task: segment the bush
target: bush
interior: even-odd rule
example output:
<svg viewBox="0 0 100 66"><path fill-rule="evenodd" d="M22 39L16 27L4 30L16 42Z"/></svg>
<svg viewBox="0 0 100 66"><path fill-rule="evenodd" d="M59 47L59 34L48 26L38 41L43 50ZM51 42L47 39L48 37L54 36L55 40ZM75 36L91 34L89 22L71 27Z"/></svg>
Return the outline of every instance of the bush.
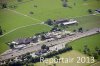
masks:
<svg viewBox="0 0 100 66"><path fill-rule="evenodd" d="M45 23L49 25L53 25L53 21L50 19L48 19Z"/></svg>
<svg viewBox="0 0 100 66"><path fill-rule="evenodd" d="M98 59L98 54L97 53L93 53L93 55L94 59Z"/></svg>

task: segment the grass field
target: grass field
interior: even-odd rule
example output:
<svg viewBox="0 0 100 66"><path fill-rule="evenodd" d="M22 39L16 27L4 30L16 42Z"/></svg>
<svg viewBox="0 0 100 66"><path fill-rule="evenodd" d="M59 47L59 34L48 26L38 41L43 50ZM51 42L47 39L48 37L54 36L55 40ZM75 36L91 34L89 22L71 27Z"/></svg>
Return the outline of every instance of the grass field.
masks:
<svg viewBox="0 0 100 66"><path fill-rule="evenodd" d="M100 39L99 41L100 37L100 34L98 34L91 36L82 38L74 41L70 43L69 44L74 48L72 49L77 50L81 52L82 53L83 53L84 45L87 45L91 52L91 53L95 52L95 47L100 47ZM99 58L100 60L100 55Z"/></svg>
<svg viewBox="0 0 100 66"><path fill-rule="evenodd" d="M98 47L100 46L100 42L99 39L100 39L100 34L96 34L96 35L88 36L88 37L85 37L74 41L73 42L69 43L73 47L74 50L73 51L67 52L59 55L60 57L65 57L66 58L67 57L75 58L76 59L76 57L84 57L85 56L85 57L88 57L86 55L83 54L82 50L83 50L84 45L87 45L89 49L90 48L91 52L94 52L96 50L94 49L97 45ZM56 64L56 66L89 66L93 64L89 64L89 63L76 63L76 60L73 63L67 63L67 64L64 64L64 63L58 63L58 64ZM48 66L48 64L47 65L45 65L45 63L36 63L35 66L40 66L41 65L41 66ZM50 65L53 66L53 64ZM93 66L96 66L96 65L93 65ZM99 56L100 59L100 56ZM98 65L98 64L97 64Z"/></svg>
<svg viewBox="0 0 100 66"><path fill-rule="evenodd" d="M95 64L91 64L90 66L99 66L100 64L100 62L96 62Z"/></svg>
<svg viewBox="0 0 100 66"><path fill-rule="evenodd" d="M88 14L87 10L90 9L95 9L100 7L100 5L98 1L94 0L89 0L85 2L82 0L69 0L68 5L72 7L73 8L66 8L62 7L62 3L61 0L41 0L43 1L39 0L35 0L29 1L30 0L25 0L23 1L28 1L30 2L20 3L18 5L18 2L16 2L17 6L16 4L17 8L15 9L13 10L15 10L22 13L26 14L41 20L45 20L49 18L54 19L66 18L70 17L74 17L79 16L88 15ZM32 11L35 13L32 15L30 15L29 12ZM34 7L34 5L37 5L37 8ZM74 4L74 3L76 3L75 7ZM85 5L86 4L88 5Z"/></svg>
<svg viewBox="0 0 100 66"><path fill-rule="evenodd" d="M80 52L73 50L72 51L64 53L60 55L59 54L60 58L70 58L68 57L73 58L74 58L74 59L73 63L69 62L70 63L57 63L56 66L86 66L91 64L89 63L77 63L77 59L78 61L77 57L89 57L85 55L80 53ZM36 63L36 64L33 65L36 66L46 66L50 65L53 66L53 63L51 64L40 63Z"/></svg>
<svg viewBox="0 0 100 66"><path fill-rule="evenodd" d="M33 37L32 36L37 33L46 32L50 30L50 29L51 28L46 25L39 24L37 25L32 25L28 27L19 29L6 35L1 38L0 39L0 45L1 49L0 47L0 52L1 54L4 50L2 49L8 49L7 45L5 44L8 42L13 41L11 40L16 40L18 38Z"/></svg>
<svg viewBox="0 0 100 66"><path fill-rule="evenodd" d="M100 15L89 16L85 16L85 15L89 15L87 11L89 9L96 9L100 7L100 1L93 0L89 0L85 2L82 0L69 0L68 5L72 7L73 8L66 8L62 7L62 3L61 0L23 0L22 2L18 2L15 0L9 0L8 6L8 8L6 9L0 9L0 26L2 27L4 35L1 37L0 38L0 53L1 53L8 49L8 46L5 44L8 42L21 37L21 38L33 36L34 34L39 32L39 33L43 31L49 31L50 29L50 27L46 25L40 24L42 25L35 25L38 24L39 24L48 19L48 18L53 19L71 18L75 18L79 23L79 25L77 26L71 26L66 30L71 30L76 29L80 27L82 27L86 29L88 29L96 27L100 27ZM9 8L9 6L11 6L12 5L16 5L17 7L15 9ZM31 11L35 13L33 14L29 14L30 11L31 13ZM37 5L37 8L33 6L36 5ZM74 4L74 3L76 3L75 7ZM80 17L83 16L85 17ZM33 25L34 23L34 26L31 25ZM30 26L27 26L28 25Z"/></svg>

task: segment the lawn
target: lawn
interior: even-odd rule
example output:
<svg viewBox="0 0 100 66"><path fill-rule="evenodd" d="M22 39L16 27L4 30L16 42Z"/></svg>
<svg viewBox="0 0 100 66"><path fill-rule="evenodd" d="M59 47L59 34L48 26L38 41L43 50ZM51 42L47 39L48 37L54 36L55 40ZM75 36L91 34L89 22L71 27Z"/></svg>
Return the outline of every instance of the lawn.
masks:
<svg viewBox="0 0 100 66"><path fill-rule="evenodd" d="M33 19L29 17L24 16L15 12L7 10L8 9L3 9L5 10L0 10L0 25L2 28L4 33L6 33L14 29L19 27L28 25L35 24L42 22L43 21L40 21Z"/></svg>
<svg viewBox="0 0 100 66"><path fill-rule="evenodd" d="M96 62L95 64L91 64L90 66L100 66L100 62Z"/></svg>
<svg viewBox="0 0 100 66"><path fill-rule="evenodd" d="M66 8L62 7L62 3L61 0L23 0L23 2L18 2L15 0L9 0L9 1L8 5L8 9L0 9L0 26L2 27L3 33L7 35L1 36L0 39L0 53L1 53L8 49L8 45L7 47L6 42L8 42L18 38L21 38L33 36L35 33L39 33L45 31L49 31L50 29L50 27L42 24L40 27L40 25L36 25L32 26L32 24L37 24L37 23L39 24L48 19L48 18L53 19L71 18L75 18L79 23L79 25L77 26L70 26L70 27L66 29L68 30L72 30L76 29L80 27L82 27L86 29L88 29L96 27L100 27L100 18L99 20L100 16L100 15L89 16L83 17L78 17L80 16L89 15L87 11L89 9L96 9L100 7L100 0L99 2L95 0L89 0L85 2L82 0L69 0L68 5L72 7L73 8ZM15 9L9 8L9 6L11 6L12 5L16 5L17 7ZM34 14L29 14L29 12L34 12ZM19 27L24 27L22 26L27 26L28 27L21 28ZM15 28L20 28L18 29L14 31L11 30L17 29ZM34 7L34 5L37 5L37 7ZM10 32L8 31L13 31L10 33L7 32ZM74 3L76 3L75 7L74 4ZM31 25L29 26L26 25Z"/></svg>
<svg viewBox="0 0 100 66"><path fill-rule="evenodd" d="M95 52L95 47L99 47L100 49L100 34L96 34L91 36L90 36L79 39L74 41L70 43L69 43L73 48L73 49L81 52L82 54L83 52L84 45L87 45L91 52L91 53ZM100 55L99 58L100 60Z"/></svg>
<svg viewBox="0 0 100 66"><path fill-rule="evenodd" d="M100 46L100 41L99 40L100 39L100 34L95 34L96 35L88 36L88 37L84 37L84 38L79 39L72 42L70 43L69 43L73 47L74 50L71 51L70 52L67 52L59 55L60 57L68 58L68 57L75 58L75 61L73 63L67 63L67 64L64 64L64 63L58 63L58 64L56 64L56 66L88 66L89 65L92 65L88 63L76 63L76 57L88 57L85 55L83 53L82 50L83 50L84 45L87 45L89 49L90 48L91 52L94 52L96 50L94 49L96 46L99 47ZM41 65L41 66L48 66L48 64L45 65L45 63L36 63L36 64L34 64L35 66L40 66ZM50 64L51 66L53 66L53 64ZM93 66L96 66L96 65L93 65ZM99 57L100 58L100 57ZM98 64L97 64L98 65Z"/></svg>
<svg viewBox="0 0 100 66"><path fill-rule="evenodd" d="M100 27L100 16L94 15L89 15L91 16L86 16L73 18L77 20L79 24L77 25L72 25L67 28L65 29L67 30L71 30L72 32L75 28L76 30L81 27L86 30L87 29L91 29L96 27Z"/></svg>
<svg viewBox="0 0 100 66"><path fill-rule="evenodd" d="M0 37L0 53L1 53L8 49L9 47L8 48L7 43L13 40L15 40L19 38L31 37L35 35L34 34L38 33L45 32L49 31L51 28L50 27L46 25L39 24L37 25L33 25L23 28L17 30L6 35L2 37Z"/></svg>
<svg viewBox="0 0 100 66"><path fill-rule="evenodd" d="M57 19L66 18L79 16L88 15L88 14L87 10L90 9L96 9L100 7L100 3L99 5L100 0L99 2L95 0L89 0L85 2L82 0L68 0L68 5L72 7L73 8L66 8L62 7L62 3L61 0L34 0L27 2L23 3L19 3L18 5L18 1L16 4L17 8L16 9L12 9L17 11L23 13L30 16L44 21L45 20L49 18L53 19ZM32 11L33 12L35 13L32 15L31 15L28 13ZM37 5L37 8L33 6L36 5ZM76 3L75 7L74 4L74 3ZM15 5L15 4L16 3L12 4ZM29 0L24 0L27 1ZM85 5L86 4L88 5Z"/></svg>

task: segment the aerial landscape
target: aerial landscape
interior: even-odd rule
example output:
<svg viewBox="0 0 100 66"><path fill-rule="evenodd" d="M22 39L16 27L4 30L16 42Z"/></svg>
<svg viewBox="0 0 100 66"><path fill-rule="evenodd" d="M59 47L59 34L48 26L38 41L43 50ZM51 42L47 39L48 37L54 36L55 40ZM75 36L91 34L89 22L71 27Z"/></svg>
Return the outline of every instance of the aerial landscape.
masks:
<svg viewBox="0 0 100 66"><path fill-rule="evenodd" d="M100 66L100 0L0 0L0 66Z"/></svg>

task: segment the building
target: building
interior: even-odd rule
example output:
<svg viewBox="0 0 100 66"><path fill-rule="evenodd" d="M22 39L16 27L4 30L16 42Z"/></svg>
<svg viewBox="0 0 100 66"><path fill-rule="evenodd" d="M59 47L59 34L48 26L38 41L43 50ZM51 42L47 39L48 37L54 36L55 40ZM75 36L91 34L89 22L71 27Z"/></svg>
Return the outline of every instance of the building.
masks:
<svg viewBox="0 0 100 66"><path fill-rule="evenodd" d="M99 13L100 13L100 9L96 9L95 11Z"/></svg>
<svg viewBox="0 0 100 66"><path fill-rule="evenodd" d="M42 49L40 50L36 52L35 51L35 55L38 55L39 56L45 53L47 53L48 50L46 49Z"/></svg>
<svg viewBox="0 0 100 66"><path fill-rule="evenodd" d="M73 19L68 19L70 20L66 19L62 19L60 20L56 20L55 19L54 24L61 25L61 24L66 25L70 25L78 23L77 21Z"/></svg>
<svg viewBox="0 0 100 66"><path fill-rule="evenodd" d="M17 45L24 44L28 44L32 42L33 42L33 38L20 38L22 39L18 39L11 42L13 44Z"/></svg>

